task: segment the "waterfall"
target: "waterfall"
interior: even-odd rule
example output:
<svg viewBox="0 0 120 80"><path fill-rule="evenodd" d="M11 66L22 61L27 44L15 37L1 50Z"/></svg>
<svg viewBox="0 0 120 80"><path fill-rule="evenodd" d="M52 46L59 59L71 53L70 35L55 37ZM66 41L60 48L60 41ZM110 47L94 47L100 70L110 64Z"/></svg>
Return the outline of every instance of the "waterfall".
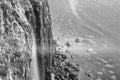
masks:
<svg viewBox="0 0 120 80"><path fill-rule="evenodd" d="M52 30L51 26L52 22L50 12L48 1L49 0L0 0L0 44L0 61L1 59L4 63L5 61L4 65L9 65L9 67L4 66L2 70L0 67L1 72L0 70L0 78L4 78L4 80L10 78L10 80L14 79L15 80L47 80L51 79L51 65L52 59L53 47L52 40L53 42ZM3 49L1 48L2 46L3 48ZM1 66L1 62L0 64Z"/></svg>
<svg viewBox="0 0 120 80"><path fill-rule="evenodd" d="M32 60L32 66L31 64L33 71L33 78L34 76L33 80L40 80L39 75L39 71L38 73L39 69L38 71L38 66L37 62L38 64L37 59L37 51L36 42L35 38L33 38L33 42L32 51L32 58L33 62Z"/></svg>

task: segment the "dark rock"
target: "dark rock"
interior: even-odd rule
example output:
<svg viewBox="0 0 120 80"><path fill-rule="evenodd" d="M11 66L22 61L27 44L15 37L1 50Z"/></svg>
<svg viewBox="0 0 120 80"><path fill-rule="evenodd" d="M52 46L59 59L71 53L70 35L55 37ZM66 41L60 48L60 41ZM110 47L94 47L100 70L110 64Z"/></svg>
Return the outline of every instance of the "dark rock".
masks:
<svg viewBox="0 0 120 80"><path fill-rule="evenodd" d="M78 43L80 42L80 39L75 39L75 42Z"/></svg>
<svg viewBox="0 0 120 80"><path fill-rule="evenodd" d="M65 59L67 59L66 55L62 54L62 58Z"/></svg>
<svg viewBox="0 0 120 80"><path fill-rule="evenodd" d="M76 80L77 76L78 75L70 73L69 76L70 79L72 80Z"/></svg>
<svg viewBox="0 0 120 80"><path fill-rule="evenodd" d="M68 42L67 42L64 44L68 47L70 47L72 45Z"/></svg>
<svg viewBox="0 0 120 80"><path fill-rule="evenodd" d="M7 72L8 72L6 67L0 67L0 76L3 77L7 77Z"/></svg>
<svg viewBox="0 0 120 80"><path fill-rule="evenodd" d="M69 68L64 68L65 72L70 72Z"/></svg>
<svg viewBox="0 0 120 80"><path fill-rule="evenodd" d="M53 66L54 70L53 68L54 71L53 72L55 75L55 80L78 80L78 72L80 71L78 67L78 66L72 64L72 63L64 61L68 58L67 57L63 52L63 54L59 51L55 49L55 53L53 57L54 59L53 63L60 62L58 63L62 65L57 66Z"/></svg>

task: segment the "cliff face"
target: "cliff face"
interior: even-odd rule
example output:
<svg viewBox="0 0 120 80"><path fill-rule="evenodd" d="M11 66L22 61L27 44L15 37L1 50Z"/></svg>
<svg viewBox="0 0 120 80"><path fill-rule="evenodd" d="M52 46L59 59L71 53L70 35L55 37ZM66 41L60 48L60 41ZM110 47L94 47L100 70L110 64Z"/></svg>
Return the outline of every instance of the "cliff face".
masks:
<svg viewBox="0 0 120 80"><path fill-rule="evenodd" d="M50 9L49 8L48 1L46 0L0 0L0 79L5 80L34 80L34 76L35 77L37 77L35 80L50 80L51 60L53 49L52 43L53 39L51 27ZM33 73L37 73L37 76ZM38 72L35 71L39 70L38 71Z"/></svg>

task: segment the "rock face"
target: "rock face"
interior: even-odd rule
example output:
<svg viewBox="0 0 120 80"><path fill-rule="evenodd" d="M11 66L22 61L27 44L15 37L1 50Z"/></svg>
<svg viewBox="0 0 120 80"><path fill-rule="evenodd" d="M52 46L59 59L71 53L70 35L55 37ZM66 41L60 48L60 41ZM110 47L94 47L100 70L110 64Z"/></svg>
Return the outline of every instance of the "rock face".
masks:
<svg viewBox="0 0 120 80"><path fill-rule="evenodd" d="M52 61L53 59L53 69L54 67L53 71L54 75L54 80L79 80L78 75L80 71L79 67L74 63L74 64L70 62L68 57L67 57L66 53L62 53L62 51L58 50L56 49L58 48L55 48L53 57Z"/></svg>
<svg viewBox="0 0 120 80"><path fill-rule="evenodd" d="M51 75L51 58L53 50L52 42L53 40L52 32L51 27L51 19L49 6L47 0L0 0L0 80L49 80L51 79L50 75ZM36 75L37 73L37 77Z"/></svg>

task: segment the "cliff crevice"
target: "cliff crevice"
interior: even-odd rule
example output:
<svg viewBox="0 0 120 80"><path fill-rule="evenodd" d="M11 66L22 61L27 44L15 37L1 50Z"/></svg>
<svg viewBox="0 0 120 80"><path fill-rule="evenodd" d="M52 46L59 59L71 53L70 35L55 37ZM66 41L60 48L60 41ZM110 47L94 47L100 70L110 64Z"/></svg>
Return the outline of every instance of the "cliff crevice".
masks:
<svg viewBox="0 0 120 80"><path fill-rule="evenodd" d="M51 78L51 61L52 57L53 47L52 42L53 44L53 39L51 25L52 24L51 19L50 11L49 7L48 2L47 0L0 0L0 79L5 80L33 80L34 76L32 71L37 70L38 70L37 78L39 75L39 79L37 80L50 80ZM33 63L35 63L38 65L33 65ZM34 60L33 57L32 57L34 54ZM36 68L38 69L33 69Z"/></svg>

